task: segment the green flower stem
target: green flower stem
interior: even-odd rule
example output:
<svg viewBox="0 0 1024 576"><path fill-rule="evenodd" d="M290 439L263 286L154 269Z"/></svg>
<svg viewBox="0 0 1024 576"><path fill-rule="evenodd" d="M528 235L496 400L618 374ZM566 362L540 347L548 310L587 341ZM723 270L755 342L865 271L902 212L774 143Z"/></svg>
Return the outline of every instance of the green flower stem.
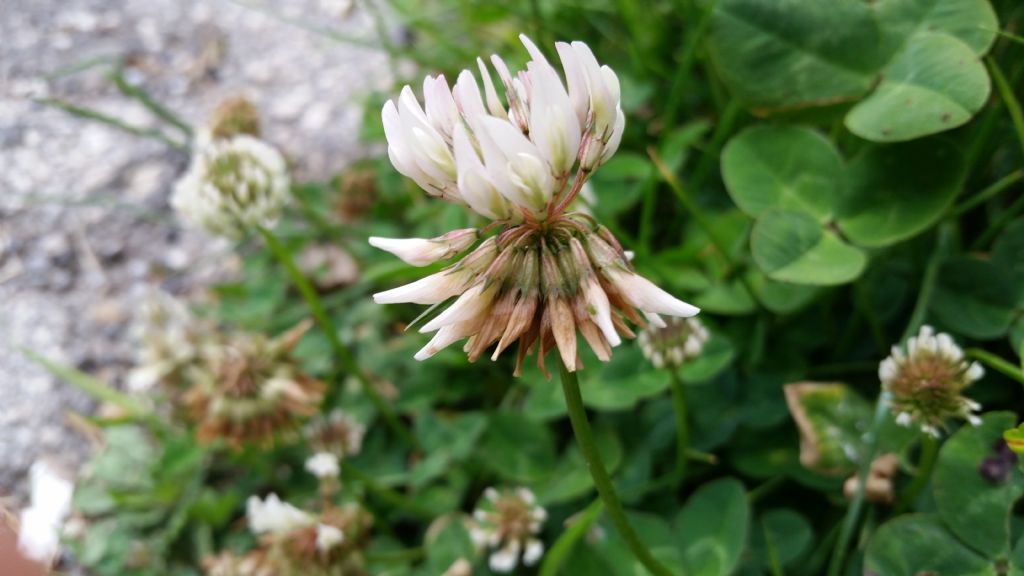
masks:
<svg viewBox="0 0 1024 576"><path fill-rule="evenodd" d="M919 294L909 321L900 341L905 341L916 333L924 322L939 271L947 255L952 239L952 225L947 222L940 225L935 249L926 266Z"/></svg>
<svg viewBox="0 0 1024 576"><path fill-rule="evenodd" d="M866 450L858 472L858 485L856 493L847 509L841 531L828 568L827 576L838 576L843 570L847 549L859 522L860 514L864 504L866 481L870 471L870 467L876 457L879 432L885 421L891 400L891 394L884 390L879 395L872 423L865 437ZM941 265L946 257L952 238L952 224L944 222L939 228L935 249L927 264L916 303L902 337L900 341L905 341L917 331L924 321Z"/></svg>
<svg viewBox="0 0 1024 576"><path fill-rule="evenodd" d="M989 245L1002 230L1024 210L1024 194L1017 198L1009 207L1001 211L999 216L970 246L971 251L978 250L985 246Z"/></svg>
<svg viewBox="0 0 1024 576"><path fill-rule="evenodd" d="M671 376L671 390L676 426L676 462L675 475L677 484L681 484L685 478L688 460L689 432L684 384L678 370L674 368L669 371Z"/></svg>
<svg viewBox="0 0 1024 576"><path fill-rule="evenodd" d="M604 510L604 505L602 499L598 498L588 505L559 537L546 555L539 571L539 576L556 576L577 543L587 532Z"/></svg>
<svg viewBox="0 0 1024 576"><path fill-rule="evenodd" d="M576 373L568 371L559 358L562 386L572 427L580 449L586 461L597 491L606 508L613 524L633 554L647 570L656 576L672 576L672 572L654 558L629 523L595 443L582 398Z"/></svg>
<svg viewBox="0 0 1024 576"><path fill-rule="evenodd" d="M843 571L847 548L859 522L861 512L864 504L866 481L869 474L871 465L876 455L878 435L880 429L888 413L891 396L889 392L883 391L879 397L873 419L870 428L865 436L866 449L858 473L858 484L856 493L847 510L838 540L829 564L827 572L828 576L839 576Z"/></svg>
<svg viewBox="0 0 1024 576"><path fill-rule="evenodd" d="M979 361L988 367L993 369L1023 384L1024 384L1024 370L1018 368L1012 363L996 355L981 349L975 348L971 348L966 351L966 356Z"/></svg>
<svg viewBox="0 0 1024 576"><path fill-rule="evenodd" d="M938 440L927 434L922 434L921 453L915 477L911 484L904 491L892 512L893 517L909 509L916 501L929 478L936 461L939 447Z"/></svg>
<svg viewBox="0 0 1024 576"><path fill-rule="evenodd" d="M1008 174L996 182L987 187L960 205L955 207L951 212L954 217L959 216L965 213L1002 192L1010 188L1015 184L1024 179L1024 170L1019 169Z"/></svg>
<svg viewBox="0 0 1024 576"><path fill-rule="evenodd" d="M411 446L418 448L416 440L375 388L369 377L360 367L350 351L341 343L336 326L328 314L319 296L308 279L297 266L288 248L269 230L262 227L257 227L260 233L271 250L277 258L306 302L314 318L327 337L335 356L345 371L357 378L364 392L393 431Z"/></svg>
<svg viewBox="0 0 1024 576"><path fill-rule="evenodd" d="M993 80L999 94L1010 115L1021 146L1022 152L1024 152L1024 114L1020 103L1014 94L1009 82L994 58L988 57L986 61Z"/></svg>

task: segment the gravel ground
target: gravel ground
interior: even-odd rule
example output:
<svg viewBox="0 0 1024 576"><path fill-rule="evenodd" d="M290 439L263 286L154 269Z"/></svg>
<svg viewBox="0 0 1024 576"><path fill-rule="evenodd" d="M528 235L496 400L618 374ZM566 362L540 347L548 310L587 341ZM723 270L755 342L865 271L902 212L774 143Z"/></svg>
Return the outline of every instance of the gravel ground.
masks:
<svg viewBox="0 0 1024 576"><path fill-rule="evenodd" d="M193 126L203 123L220 100L237 95L248 95L263 110L264 136L284 150L303 177L327 177L361 154L357 141L363 96L390 83L386 57L381 52L338 42L309 28L328 29L373 40L373 26L365 13L341 0L265 0L268 4L223 0L0 0L0 403L0 496L23 496L25 471L34 460L43 456L71 471L89 455L89 444L68 426L67 412L93 410L90 400L26 359L20 347L81 368L116 384L134 355L130 326L138 305L154 287L180 294L229 274L237 266L222 244L213 243L196 232L179 229L166 204L172 184L188 163L185 154L157 141L133 136L34 102L32 98L57 97L145 126L153 122L146 110L114 89L97 63L129 57L128 79L144 87Z"/></svg>

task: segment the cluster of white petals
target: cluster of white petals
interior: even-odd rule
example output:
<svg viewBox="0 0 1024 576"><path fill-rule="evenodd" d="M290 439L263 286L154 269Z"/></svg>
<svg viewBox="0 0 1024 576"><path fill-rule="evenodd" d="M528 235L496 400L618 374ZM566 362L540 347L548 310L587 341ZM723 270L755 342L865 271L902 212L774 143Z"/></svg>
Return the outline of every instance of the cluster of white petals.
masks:
<svg viewBox="0 0 1024 576"><path fill-rule="evenodd" d="M176 186L170 203L184 220L214 235L237 238L247 229L256 226L268 227L274 224L289 196L289 176L284 158L273 146L252 136L242 134L223 139L204 137L197 139L190 166Z"/></svg>
<svg viewBox="0 0 1024 576"><path fill-rule="evenodd" d="M140 320L133 330L139 345L136 365L128 375L128 385L131 390L138 392L146 391L197 360L208 341L213 327L192 315L185 303L163 292L156 292L149 297L142 307Z"/></svg>
<svg viewBox="0 0 1024 576"><path fill-rule="evenodd" d="M932 327L926 325L921 327L918 335L907 339L906 350L894 345L890 355L879 364L879 376L883 389L892 395L891 408L896 415L897 424L908 426L916 423L925 433L938 437L948 418L962 418L974 425L980 424L980 418L975 414L982 408L978 403L962 395L965 388L983 377L985 371L978 362L968 363L962 350L947 333L935 333Z"/></svg>
<svg viewBox="0 0 1024 576"><path fill-rule="evenodd" d="M253 495L247 501L247 515L250 531L255 535L268 534L286 534L295 530L311 526L316 522L314 516L279 499L276 494L270 493L265 500Z"/></svg>
<svg viewBox="0 0 1024 576"><path fill-rule="evenodd" d="M600 360L607 361L622 338L635 336L626 323L661 325L659 314L689 318L699 311L635 273L625 251L609 231L584 212L571 210L591 174L616 151L625 126L618 79L610 68L600 65L584 42L555 43L561 63L561 74L526 36L520 37L531 57L525 69L513 74L500 57L491 57L504 99L482 59L477 61L483 92L472 71L461 72L452 88L443 76L428 76L424 81L422 107L408 85L397 100L386 103L382 113L391 161L398 171L417 182L428 194L465 205L495 223L480 230L463 228L432 239L369 238L371 244L419 267L470 252L445 270L409 284L373 295L376 302L436 305L458 296L450 306L419 329L437 334L415 357L421 361L457 341L467 340L464 349L473 361L494 344L493 358L518 341L517 375L523 358L537 348L540 368L548 351L557 347L563 364L572 372L581 366L576 347L578 331ZM501 229L488 238L487 231Z"/></svg>
<svg viewBox="0 0 1024 576"><path fill-rule="evenodd" d="M618 78L610 68L599 64L588 46L581 42L555 43L566 81L526 36L520 36L531 57L525 69L514 75L502 59L495 55L490 60L505 93L503 102L485 62L478 58L478 71L483 84L483 95L473 71L462 70L452 88L444 76L426 76L423 85L423 107L417 100L411 87L406 86L397 100L385 103L383 117L390 159L398 171L417 182L429 194L467 205L482 216L494 220L520 221L525 217L544 219L555 195L564 188L578 160L579 170L586 175L610 157L619 145L625 124Z"/></svg>
<svg viewBox="0 0 1024 576"><path fill-rule="evenodd" d="M28 557L44 564L49 565L60 549L60 535L66 518L70 511L74 488L72 483L59 474L46 461L40 460L34 463L30 469L30 505L22 511L20 518L19 549Z"/></svg>
<svg viewBox="0 0 1024 576"><path fill-rule="evenodd" d="M686 360L695 358L699 356L710 337L710 333L700 320L694 317L688 318L671 317L658 324L653 323L638 335L638 342L644 355L656 368L673 367L681 366Z"/></svg>
<svg viewBox="0 0 1024 576"><path fill-rule="evenodd" d="M312 447L317 451L330 453L340 459L356 455L360 452L365 434L366 427L354 417L341 409L335 409L326 415L315 418L304 428L304 434Z"/></svg>
<svg viewBox="0 0 1024 576"><path fill-rule="evenodd" d="M337 455L327 452L318 452L306 460L305 467L308 472L320 479L330 479L337 478L340 472L340 463Z"/></svg>
<svg viewBox="0 0 1024 576"><path fill-rule="evenodd" d="M534 566L544 554L544 544L537 537L547 516L546 510L538 504L532 490L520 488L499 491L493 488L488 488L473 514L473 523L470 528L471 539L477 548L491 550L488 563L492 572L509 573L515 570L520 561L527 566Z"/></svg>
<svg viewBox="0 0 1024 576"><path fill-rule="evenodd" d="M317 525L316 540L316 548L322 552L326 552L339 545L344 541L344 532L339 528L333 525L321 523Z"/></svg>

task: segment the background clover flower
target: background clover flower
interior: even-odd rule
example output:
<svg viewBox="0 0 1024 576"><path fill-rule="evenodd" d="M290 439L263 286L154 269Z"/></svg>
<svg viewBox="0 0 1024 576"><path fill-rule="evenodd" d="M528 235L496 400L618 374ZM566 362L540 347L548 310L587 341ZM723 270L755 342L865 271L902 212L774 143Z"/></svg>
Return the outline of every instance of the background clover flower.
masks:
<svg viewBox="0 0 1024 576"><path fill-rule="evenodd" d="M488 487L473 514L474 522L470 530L470 536L477 547L492 550L488 562L492 571L505 573L513 572L520 561L530 567L538 562L544 551L544 544L536 537L547 517L547 511L537 504L534 494L527 488L506 489L500 491Z"/></svg>
<svg viewBox="0 0 1024 576"><path fill-rule="evenodd" d="M217 139L206 136L198 138L188 170L175 186L171 204L184 220L214 235L236 238L242 235L245 229L254 226L271 227L278 218L282 207L288 201L290 181L285 160L273 146L252 136L241 134L229 138Z"/></svg>
<svg viewBox="0 0 1024 576"><path fill-rule="evenodd" d="M336 409L324 416L318 416L307 424L303 432L312 447L318 452L331 454L340 459L355 455L360 452L366 428L352 416L340 409Z"/></svg>
<svg viewBox="0 0 1024 576"><path fill-rule="evenodd" d="M672 317L667 319L660 325L651 325L639 334L638 341L644 356L658 369L668 366L677 367L682 365L685 360L695 358L699 356L710 336L705 326L696 318L684 318Z"/></svg>
<svg viewBox="0 0 1024 576"><path fill-rule="evenodd" d="M931 326L922 326L918 335L907 340L906 350L894 345L891 355L880 363L879 375L883 388L892 394L891 408L899 424L906 426L917 423L925 433L937 437L949 418L962 418L975 425L981 421L975 414L981 409L980 404L962 395L963 390L984 375L984 369L976 362L969 364L964 358L964 353L948 334L942 333L935 334Z"/></svg>
<svg viewBox="0 0 1024 576"><path fill-rule="evenodd" d="M240 332L228 334L219 346L211 346L203 362L193 367L188 388L183 394L181 400L188 415L197 425L197 439L207 442L221 437L232 445L241 445L247 442L270 443L280 432L297 427L301 420L316 413L325 391L325 384L301 372L289 353L309 326L307 322L276 338L270 339L263 334Z"/></svg>
<svg viewBox="0 0 1024 576"><path fill-rule="evenodd" d="M603 362L622 338L635 336L626 321L642 326L663 323L657 314L686 317L696 315L698 309L675 298L636 273L616 238L588 214L569 210L593 171L613 154L621 139L624 124L617 77L609 67L600 65L583 42L556 43L566 82L527 37L520 36L531 57L526 69L513 75L502 60L494 55L490 60L504 90L503 102L484 62L478 59L483 95L472 72L463 70L452 89L443 76L425 78L422 108L408 85L396 101L386 102L382 114L390 159L397 170L416 181L428 194L465 205L495 223L481 230L462 229L431 239L370 238L370 243L418 267L451 258L477 246L450 267L413 283L373 295L377 303L409 302L435 305L457 296L452 305L421 327L420 331L437 333L416 356L419 361L462 339L471 362L493 346L492 360L513 343L519 343L515 373L519 375L523 358L537 347L540 367L550 349L557 348L564 365L572 372L581 366L577 353L577 331ZM488 231L499 231L477 243Z"/></svg>

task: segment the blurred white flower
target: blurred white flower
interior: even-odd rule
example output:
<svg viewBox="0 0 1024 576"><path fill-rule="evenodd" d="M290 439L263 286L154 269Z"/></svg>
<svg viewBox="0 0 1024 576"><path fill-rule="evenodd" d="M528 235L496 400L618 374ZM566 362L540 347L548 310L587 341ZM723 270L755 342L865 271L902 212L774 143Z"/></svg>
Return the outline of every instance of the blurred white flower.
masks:
<svg viewBox="0 0 1024 576"><path fill-rule="evenodd" d="M318 478L323 479L337 478L340 472L340 464L337 456L331 453L323 452L319 452L307 459L305 463L305 469Z"/></svg>
<svg viewBox="0 0 1024 576"><path fill-rule="evenodd" d="M304 430L304 434L313 448L318 451L331 453L340 459L358 454L361 450L363 439L366 431L365 426L343 410L335 409L328 414L317 418L310 422Z"/></svg>
<svg viewBox="0 0 1024 576"><path fill-rule="evenodd" d="M650 326L639 334L638 340L643 354L656 368L673 367L681 366L686 360L695 358L700 355L710 335L705 326L696 318L685 318L671 317L657 325L652 322Z"/></svg>
<svg viewBox="0 0 1024 576"><path fill-rule="evenodd" d="M70 510L74 488L72 483L61 476L45 461L37 460L30 469L30 505L22 511L20 519L19 548L28 557L48 566L59 551L61 529Z"/></svg>
<svg viewBox="0 0 1024 576"><path fill-rule="evenodd" d="M316 538L316 548L322 552L327 552L344 541L344 534L342 530L335 526L321 523L317 525Z"/></svg>
<svg viewBox="0 0 1024 576"><path fill-rule="evenodd" d="M937 437L949 418L962 418L974 425L980 424L980 419L976 414L981 408L980 404L962 395L963 390L984 375L984 370L978 362L968 363L965 359L964 352L947 333L935 333L931 326L921 326L918 336L907 339L906 350L893 345L892 354L879 364L879 376L883 389L892 394L891 409L896 416L896 422L902 426L919 425L923 432Z"/></svg>
<svg viewBox="0 0 1024 576"><path fill-rule="evenodd" d="M149 297L142 307L140 320L134 329L136 339L139 343L137 363L128 376L128 387L135 392L145 391L196 361L204 345L211 340L212 325L194 317L184 303L163 292L156 292Z"/></svg>
<svg viewBox="0 0 1024 576"><path fill-rule="evenodd" d="M255 226L271 227L276 221L283 206L288 200L290 183L285 160L275 148L263 141L248 135L237 135L226 139L199 137L194 147L192 161L186 173L176 184L171 204L184 220L215 235L237 238L248 228Z"/></svg>
<svg viewBox="0 0 1024 576"><path fill-rule="evenodd" d="M488 487L473 514L474 521L470 527L470 536L477 549L490 549L489 564L491 571L505 573L512 572L520 562L527 566L534 566L544 554L544 545L537 537L547 516L546 510L537 504L533 492L525 488L508 489L500 491Z"/></svg>
<svg viewBox="0 0 1024 576"><path fill-rule="evenodd" d="M247 502L247 516L251 533L258 535L267 533L274 534L286 534L300 528L312 526L315 522L315 518L308 513L280 500L276 494L272 493L263 500L256 496L250 496Z"/></svg>

